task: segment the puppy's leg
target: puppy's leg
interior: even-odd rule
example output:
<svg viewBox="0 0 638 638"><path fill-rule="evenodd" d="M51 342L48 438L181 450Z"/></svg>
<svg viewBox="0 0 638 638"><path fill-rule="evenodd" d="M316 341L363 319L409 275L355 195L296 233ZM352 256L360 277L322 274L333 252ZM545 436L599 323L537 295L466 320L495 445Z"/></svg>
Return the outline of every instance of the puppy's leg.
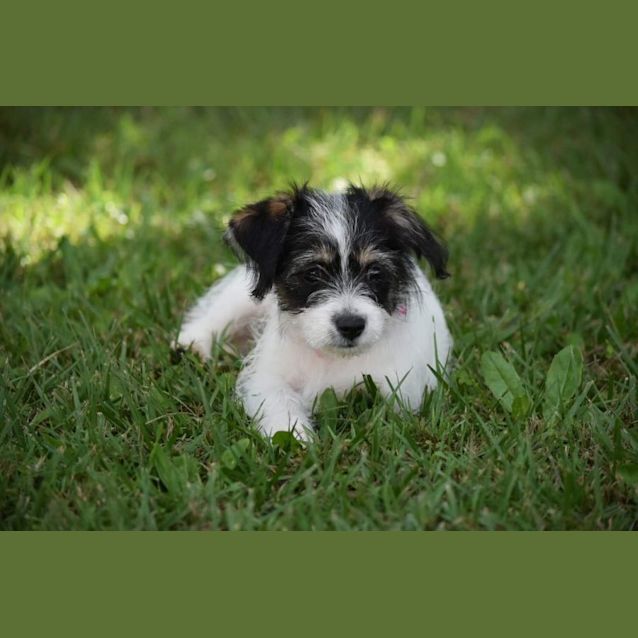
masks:
<svg viewBox="0 0 638 638"><path fill-rule="evenodd" d="M310 408L306 405L301 396L282 379L270 376L260 376L249 366L240 373L237 384L237 391L248 415L254 419L257 426L265 435L271 437L278 431L292 431L295 437L300 440L309 440L313 433L312 420L310 414Z"/></svg>
<svg viewBox="0 0 638 638"><path fill-rule="evenodd" d="M210 288L187 313L174 347L191 348L205 359L209 358L214 339L227 329L230 336L246 327L260 312L260 302L254 299L250 294L252 282L245 266L239 266Z"/></svg>

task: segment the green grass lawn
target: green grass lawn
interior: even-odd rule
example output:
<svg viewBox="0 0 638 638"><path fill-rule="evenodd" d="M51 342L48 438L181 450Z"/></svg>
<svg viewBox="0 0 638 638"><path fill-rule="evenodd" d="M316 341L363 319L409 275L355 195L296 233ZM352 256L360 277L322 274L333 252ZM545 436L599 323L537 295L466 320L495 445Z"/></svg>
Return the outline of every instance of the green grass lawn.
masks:
<svg viewBox="0 0 638 638"><path fill-rule="evenodd" d="M625 110L551 109L318 109L87 109L4 109L0 118L0 528L15 529L636 529L638 518L638 113ZM318 402L319 439L305 450L286 439L265 441L252 427L232 396L240 359L220 349L212 366L190 356L171 364L169 347L186 306L236 262L220 238L230 212L243 204L305 179L328 189L349 180L390 181L402 188L449 245L451 279L435 283L456 341L451 377L425 399L419 416L393 413L370 386L340 402L328 392Z"/></svg>

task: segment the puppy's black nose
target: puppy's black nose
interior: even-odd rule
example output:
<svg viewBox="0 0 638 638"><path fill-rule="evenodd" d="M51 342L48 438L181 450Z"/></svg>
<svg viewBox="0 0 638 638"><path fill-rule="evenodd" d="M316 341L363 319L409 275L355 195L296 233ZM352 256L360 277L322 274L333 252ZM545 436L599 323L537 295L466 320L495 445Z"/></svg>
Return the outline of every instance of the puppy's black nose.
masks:
<svg viewBox="0 0 638 638"><path fill-rule="evenodd" d="M365 318L358 315L350 314L342 314L335 317L334 320L335 325L339 333L346 339L353 340L360 336L364 329L366 322Z"/></svg>

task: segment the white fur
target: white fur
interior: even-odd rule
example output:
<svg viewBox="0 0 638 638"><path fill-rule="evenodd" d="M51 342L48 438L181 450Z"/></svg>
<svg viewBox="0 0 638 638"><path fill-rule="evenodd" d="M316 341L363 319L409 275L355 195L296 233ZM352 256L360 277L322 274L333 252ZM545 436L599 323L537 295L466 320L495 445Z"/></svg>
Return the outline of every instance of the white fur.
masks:
<svg viewBox="0 0 638 638"><path fill-rule="evenodd" d="M250 295L251 278L245 266L241 266L232 271L208 290L187 313L175 344L195 351L204 359L209 359L214 339L219 338L226 329L232 335L239 332L250 326L253 320L263 313L263 306Z"/></svg>
<svg viewBox="0 0 638 638"><path fill-rule="evenodd" d="M347 261L350 235L352 230L349 226L346 216L346 201L344 195L339 193L328 193L321 191L314 191L308 198L311 208L311 219L321 230L321 234L332 238L336 241L340 255L342 267L345 268Z"/></svg>
<svg viewBox="0 0 638 638"><path fill-rule="evenodd" d="M360 382L364 374L370 375L384 394L389 397L396 392L402 404L412 410L418 410L425 390L435 388L437 381L430 368L444 367L448 359L452 343L441 306L424 273L414 263L417 284L406 305L391 316L354 290L341 291L326 302L294 315L279 310L274 292L270 292L260 303L250 296L251 280L245 266L239 266L209 290L187 315L177 340L178 345L192 348L205 358L209 357L213 340L226 329L231 334L249 325L256 326L256 342L237 380L237 391L247 413L254 418L263 432L270 436L280 430L292 430L300 439L307 439L312 433L311 411L315 398L330 386L341 395ZM366 328L354 349L338 349L332 319L334 313L345 309L366 316ZM331 231L338 237L347 230L337 223Z"/></svg>

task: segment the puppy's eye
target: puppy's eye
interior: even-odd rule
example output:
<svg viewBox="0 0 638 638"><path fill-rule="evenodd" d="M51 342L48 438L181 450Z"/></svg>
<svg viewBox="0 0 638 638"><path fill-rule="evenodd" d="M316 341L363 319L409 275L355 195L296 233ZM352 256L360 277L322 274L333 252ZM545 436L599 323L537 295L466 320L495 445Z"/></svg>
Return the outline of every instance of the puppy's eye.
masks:
<svg viewBox="0 0 638 638"><path fill-rule="evenodd" d="M379 280L383 276L383 272L381 268L377 266L371 266L366 270L365 275L368 280L374 281Z"/></svg>
<svg viewBox="0 0 638 638"><path fill-rule="evenodd" d="M324 274L324 269L320 266L314 266L305 270L302 274L302 278L308 283L315 283L321 280Z"/></svg>

